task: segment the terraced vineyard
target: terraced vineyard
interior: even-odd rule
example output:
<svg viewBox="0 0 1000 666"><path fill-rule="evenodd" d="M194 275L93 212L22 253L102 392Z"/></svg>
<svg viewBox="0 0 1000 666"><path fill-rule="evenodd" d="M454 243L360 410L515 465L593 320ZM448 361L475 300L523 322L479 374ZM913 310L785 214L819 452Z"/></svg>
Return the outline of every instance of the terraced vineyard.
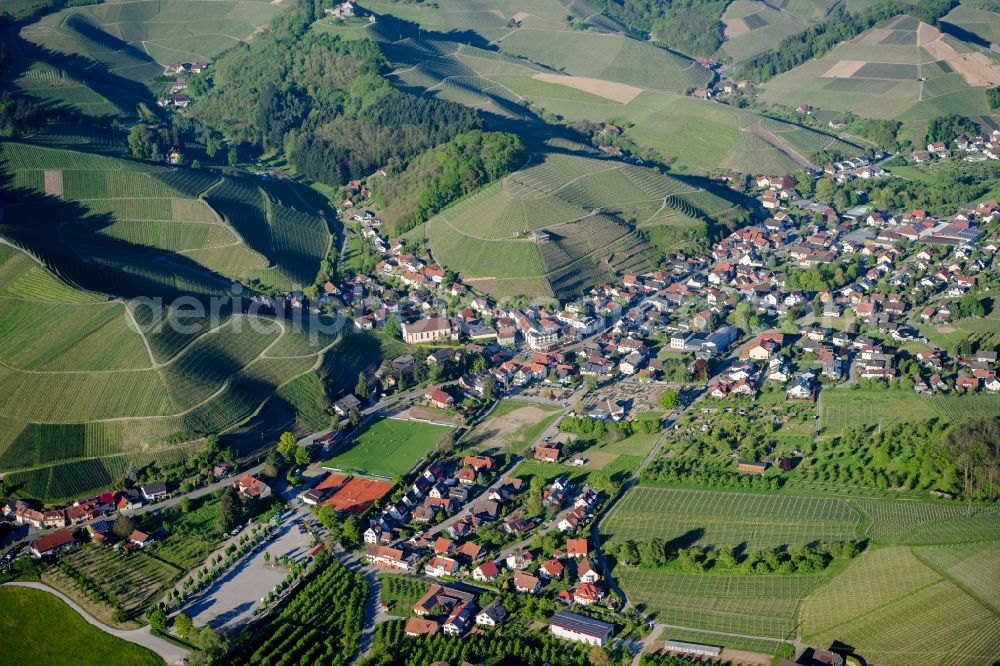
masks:
<svg viewBox="0 0 1000 666"><path fill-rule="evenodd" d="M948 577L942 577L906 548L894 547L865 553L845 571L807 600L803 607L803 638L817 644L837 640L850 644L868 659L891 665L912 663L923 655L933 654L936 664L988 664L1000 650L1000 621L996 606L991 607L964 591ZM987 567L980 572L988 571L992 564L983 562Z"/></svg>
<svg viewBox="0 0 1000 666"><path fill-rule="evenodd" d="M0 168L17 186L14 205L5 207L0 233L9 244L0 244L0 463L8 481L27 495L49 500L68 499L111 485L129 465L179 463L202 434L223 432L253 417L281 386L314 370L320 364L320 351L337 341L336 321L313 332L286 327L273 320L234 316L226 303L217 320L192 315L207 297L227 294L232 278L257 277L281 286L312 283L332 237L324 220L304 210L305 205L289 184L163 167L73 150L6 142L0 144ZM174 296L190 298L184 308L170 304ZM321 420L313 400L309 419ZM160 310L157 297L169 305Z"/></svg>
<svg viewBox="0 0 1000 666"><path fill-rule="evenodd" d="M429 223L429 237L435 258L484 290L494 293L512 293L572 295L608 278L615 272L640 272L648 266L641 252L649 246L646 239L634 233L635 227L664 227L676 221L687 229L707 226L698 206L704 206L716 213L730 209L732 204L695 186L650 169L613 161L548 152L538 164L532 164L446 209ZM675 218L659 216L665 208L689 211ZM499 265L494 259L501 252L506 260ZM539 239L535 233L544 231L549 240ZM697 199L698 205L688 202L688 197Z"/></svg>
<svg viewBox="0 0 1000 666"><path fill-rule="evenodd" d="M849 111L870 117L893 118L905 121L914 138L922 137L923 125L932 118L954 111L990 126L996 125L999 115L987 107L982 76L996 78L983 67L981 75L962 75L970 70L961 64L964 54L982 53L987 63L993 56L980 45L947 35L908 16L901 16L875 28L833 49L821 58L809 61L765 84L764 97L767 101L794 106L805 103L827 111Z"/></svg>

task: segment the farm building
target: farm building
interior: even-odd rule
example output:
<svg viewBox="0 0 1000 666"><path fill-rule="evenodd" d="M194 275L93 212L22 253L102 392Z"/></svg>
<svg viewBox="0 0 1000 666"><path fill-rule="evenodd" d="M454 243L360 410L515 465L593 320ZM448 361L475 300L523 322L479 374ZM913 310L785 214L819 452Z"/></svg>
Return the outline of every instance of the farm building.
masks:
<svg viewBox="0 0 1000 666"><path fill-rule="evenodd" d="M31 542L30 549L31 556L35 559L42 559L56 554L73 546L76 541L69 530L63 530L42 537Z"/></svg>
<svg viewBox="0 0 1000 666"><path fill-rule="evenodd" d="M741 473L754 474L763 474L767 469L767 463L761 462L743 461L739 461L737 465L737 471Z"/></svg>
<svg viewBox="0 0 1000 666"><path fill-rule="evenodd" d="M566 611L558 611L550 620L549 628L552 635L567 640L583 643L594 646L603 646L613 633L613 625Z"/></svg>

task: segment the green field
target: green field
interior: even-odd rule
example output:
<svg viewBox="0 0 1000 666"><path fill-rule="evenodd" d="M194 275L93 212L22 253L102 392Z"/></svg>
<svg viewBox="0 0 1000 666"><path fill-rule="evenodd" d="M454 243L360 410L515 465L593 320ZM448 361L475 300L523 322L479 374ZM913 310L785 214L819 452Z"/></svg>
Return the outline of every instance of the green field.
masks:
<svg viewBox="0 0 1000 666"><path fill-rule="evenodd" d="M894 422L922 420L938 418L954 421L1000 415L1000 396L980 394L972 395L938 395L931 398L924 398L909 390L831 388L823 391L820 398L821 434L835 436L851 426L871 427L877 425L887 425Z"/></svg>
<svg viewBox="0 0 1000 666"><path fill-rule="evenodd" d="M362 472L391 478L397 475L403 475L436 446L441 437L453 429L445 426L393 419L382 419L367 427L362 433L349 443L344 451L324 462L324 467L357 472Z"/></svg>
<svg viewBox="0 0 1000 666"><path fill-rule="evenodd" d="M387 574L378 574L378 579L380 586L380 592L379 597L380 601L389 605L389 614L398 617L409 617L413 615L412 609L418 600L423 597L430 585L423 580Z"/></svg>
<svg viewBox="0 0 1000 666"><path fill-rule="evenodd" d="M837 435L850 426L871 426L899 421L921 420L940 416L932 402L919 396L911 390L902 390L833 388L822 391L820 400L821 432L825 435Z"/></svg>
<svg viewBox="0 0 1000 666"><path fill-rule="evenodd" d="M658 614L658 621L695 629L785 639L793 635L803 601L802 619L809 643L826 645L832 640L844 640L870 659L877 653L879 663L906 663L890 651L896 635L881 641L879 632L864 633L864 641L852 642L834 635L851 622L863 630L866 606L879 607L884 595L906 596L898 590L897 580L907 580L916 592L942 579L935 571L945 572L958 583L939 586L941 603L960 603L960 589L972 589L994 608L992 618L976 609L974 621L988 631L997 618L994 556L1000 535L1000 510L993 507L907 500L856 499L848 500L830 497L672 489L641 486L633 489L613 508L601 526L602 538L616 542L662 538L669 549L680 546L728 546L749 551L761 548L794 547L812 543L868 539L870 551L846 567L842 561L820 574L753 576L684 573L673 569L654 569L617 566L613 573L632 603L642 603ZM921 544L914 552L929 565L920 565L906 546L878 547L886 543ZM867 570L863 563L873 563L884 576ZM902 629L914 632L916 624Z"/></svg>
<svg viewBox="0 0 1000 666"><path fill-rule="evenodd" d="M92 626L60 600L43 591L22 588L4 587L0 589L0 628L5 636L3 653L0 660L6 664L53 663L83 666L97 664L109 666L161 666L164 662L149 650L110 635ZM59 627L59 640L52 640L52 627Z"/></svg>

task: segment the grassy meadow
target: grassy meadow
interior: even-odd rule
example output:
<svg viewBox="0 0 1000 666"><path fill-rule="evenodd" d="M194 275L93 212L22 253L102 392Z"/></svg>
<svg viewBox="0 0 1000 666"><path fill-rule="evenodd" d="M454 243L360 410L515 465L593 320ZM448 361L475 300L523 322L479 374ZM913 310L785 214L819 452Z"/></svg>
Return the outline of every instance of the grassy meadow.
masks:
<svg viewBox="0 0 1000 666"><path fill-rule="evenodd" d="M108 634L89 624L62 601L44 591L4 586L0 591L0 628L5 636L3 655L0 660L7 664L52 663L81 666L99 663L108 666L162 666L163 661L151 651ZM59 640L52 640L52 627L59 627Z"/></svg>

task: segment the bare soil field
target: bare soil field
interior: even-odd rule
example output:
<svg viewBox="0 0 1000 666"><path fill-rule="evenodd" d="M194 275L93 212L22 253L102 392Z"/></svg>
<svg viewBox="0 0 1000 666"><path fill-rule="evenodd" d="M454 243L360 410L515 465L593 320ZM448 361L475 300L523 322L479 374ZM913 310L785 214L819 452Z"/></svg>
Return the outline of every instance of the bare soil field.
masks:
<svg viewBox="0 0 1000 666"><path fill-rule="evenodd" d="M539 73L532 76L533 79L565 86L605 98L615 102L626 104L630 102L643 92L642 88L612 81L582 77Z"/></svg>
<svg viewBox="0 0 1000 666"><path fill-rule="evenodd" d="M938 32L938 38L923 45L924 50L932 56L947 63L952 69L962 75L968 84L973 87L990 87L1000 84L1000 66L984 54L975 52L969 53L959 53L949 44L940 38L940 34L935 27L928 26L929 29Z"/></svg>
<svg viewBox="0 0 1000 666"><path fill-rule="evenodd" d="M519 435L523 430L548 418L552 417L553 413L531 405L526 405L497 416L492 416L478 426L473 434L475 439L471 443L477 450L502 449L507 447L509 443L517 439Z"/></svg>
<svg viewBox="0 0 1000 666"><path fill-rule="evenodd" d="M732 39L746 34L750 32L750 30L743 18L737 18L733 19L728 19L724 21L724 35L726 39Z"/></svg>
<svg viewBox="0 0 1000 666"><path fill-rule="evenodd" d="M63 182L63 174L61 170L46 170L44 173L44 189L47 196L62 198L64 193Z"/></svg>
<svg viewBox="0 0 1000 666"><path fill-rule="evenodd" d="M867 63L865 61L847 60L837 61L835 65L825 72L822 76L826 78L850 78Z"/></svg>
<svg viewBox="0 0 1000 666"><path fill-rule="evenodd" d="M461 425L461 417L457 415L449 417L438 411L419 406L415 406L394 415L393 418L408 420L414 420L433 423L450 426Z"/></svg>

